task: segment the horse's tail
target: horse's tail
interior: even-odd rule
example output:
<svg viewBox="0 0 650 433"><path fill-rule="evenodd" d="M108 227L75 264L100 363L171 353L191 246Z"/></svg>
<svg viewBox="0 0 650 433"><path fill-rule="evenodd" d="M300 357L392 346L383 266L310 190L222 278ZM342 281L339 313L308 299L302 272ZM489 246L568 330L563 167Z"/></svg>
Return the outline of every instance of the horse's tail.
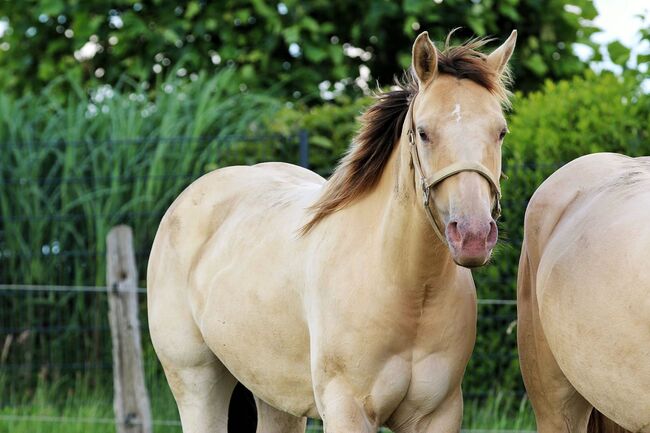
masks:
<svg viewBox="0 0 650 433"><path fill-rule="evenodd" d="M614 422L610 419L605 416L600 412L594 408L590 416L588 424L587 433L632 433L625 429Z"/></svg>

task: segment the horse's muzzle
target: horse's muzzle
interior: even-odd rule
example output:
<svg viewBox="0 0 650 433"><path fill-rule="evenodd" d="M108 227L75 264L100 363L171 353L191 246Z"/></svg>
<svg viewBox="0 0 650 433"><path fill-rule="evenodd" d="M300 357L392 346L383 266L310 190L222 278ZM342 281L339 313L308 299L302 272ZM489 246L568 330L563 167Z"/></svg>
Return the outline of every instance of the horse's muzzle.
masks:
<svg viewBox="0 0 650 433"><path fill-rule="evenodd" d="M456 221L450 221L447 225L445 232L450 251L454 260L458 265L470 268L484 265L489 258L498 238L498 230L494 219L485 220L471 219L463 219Z"/></svg>

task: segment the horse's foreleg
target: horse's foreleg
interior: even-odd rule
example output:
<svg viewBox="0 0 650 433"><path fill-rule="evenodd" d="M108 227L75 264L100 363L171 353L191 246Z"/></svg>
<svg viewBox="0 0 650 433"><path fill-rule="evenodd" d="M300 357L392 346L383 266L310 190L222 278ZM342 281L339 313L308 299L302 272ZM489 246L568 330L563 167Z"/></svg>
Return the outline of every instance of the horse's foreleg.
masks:
<svg viewBox="0 0 650 433"><path fill-rule="evenodd" d="M329 380L325 385L316 387L322 389L322 392L317 393L317 400L319 412L323 421L325 433L376 433L378 428L376 416L368 401L361 401L353 396L353 394L343 379L334 378Z"/></svg>
<svg viewBox="0 0 650 433"><path fill-rule="evenodd" d="M174 287L182 287L173 279L179 277L172 274L169 278L150 283L148 305L150 335L158 357L164 369L167 380L177 403L184 433L227 433L228 409L231 396L237 381L221 362L206 345L198 328L195 324L183 289L178 291Z"/></svg>
<svg viewBox="0 0 650 433"><path fill-rule="evenodd" d="M297 417L277 409L269 405L255 396L258 417L257 428L257 433L305 433L307 419L304 417Z"/></svg>
<svg viewBox="0 0 650 433"><path fill-rule="evenodd" d="M390 419L387 425L396 433L458 433L461 427L463 407L462 393L460 387L444 399L431 413L423 414L418 411L419 405L415 402L409 402L401 411L397 417Z"/></svg>
<svg viewBox="0 0 650 433"><path fill-rule="evenodd" d="M177 403L184 433L228 433L228 411L231 396L237 381L221 363L215 358L214 362L206 365L178 368L166 366L165 371L170 387Z"/></svg>
<svg viewBox="0 0 650 433"><path fill-rule="evenodd" d="M431 414L429 416L425 426L420 430L416 430L417 432L428 433L437 433L441 432L454 433L460 432L462 420L463 406L462 391L459 389L452 394Z"/></svg>

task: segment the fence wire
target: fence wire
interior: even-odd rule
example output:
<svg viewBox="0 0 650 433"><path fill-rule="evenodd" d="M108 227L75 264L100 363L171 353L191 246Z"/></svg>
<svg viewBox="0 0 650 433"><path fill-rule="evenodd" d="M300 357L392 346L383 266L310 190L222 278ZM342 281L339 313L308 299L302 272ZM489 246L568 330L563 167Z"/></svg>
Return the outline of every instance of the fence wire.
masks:
<svg viewBox="0 0 650 433"><path fill-rule="evenodd" d="M103 418L81 417L50 416L48 415L16 415L11 414L7 415L0 415L0 421L28 422L43 423L83 424L115 424L116 422L115 418ZM181 426L180 421L174 420L153 420L152 425L169 426ZM142 424L134 420L131 425L137 425Z"/></svg>
<svg viewBox="0 0 650 433"><path fill-rule="evenodd" d="M77 293L108 293L108 286L75 286L53 285L41 285L19 284L0 284L0 291L34 292L54 292ZM138 293L146 294L146 288L138 288L134 291ZM131 292L131 290L120 288L119 292Z"/></svg>
<svg viewBox="0 0 650 433"><path fill-rule="evenodd" d="M75 286L53 285L41 285L19 284L0 284L0 291L37 292L56 292L79 293L106 293L109 289L105 286ZM516 305L516 300L492 299L477 299L477 305ZM146 294L147 290L146 288L138 288L134 291L141 294ZM120 289L121 292L128 292L131 290Z"/></svg>
<svg viewBox="0 0 650 433"><path fill-rule="evenodd" d="M109 418L71 417L62 417L42 415L0 415L0 421L28 422L39 423L76 424L115 424L115 418ZM534 430L495 429L494 429L461 429L460 433L538 433ZM168 426L181 427L180 421L174 420L152 420L153 426ZM320 423L309 422L305 433L320 433L324 432L323 427ZM380 428L377 433L390 433L390 430L386 428ZM135 421L134 425L140 424Z"/></svg>
<svg viewBox="0 0 650 433"><path fill-rule="evenodd" d="M13 372L29 372L57 371L67 374L66 372L108 370L112 370L112 363L107 361L93 363L89 362L39 362L28 364L6 363L0 362L0 371ZM82 294L108 294L108 286L80 285L71 286L65 285L7 284L0 284L0 294L15 295L35 293ZM55 416L44 414L10 414L0 414L0 422L15 422L73 424L115 424L114 418ZM16 339L25 334L50 334L50 331L65 332L82 335L83 333L108 332L110 328L105 325L98 327L85 327L65 325L62 321L61 324L51 323L43 325L0 328L0 335L11 336ZM511 361L517 356L505 351L500 353L475 353L472 357L478 360ZM510 329L517 317L513 314L497 314L479 315L479 321L494 321L508 323ZM516 305L516 301L512 299L478 299L476 303L480 306L504 306L508 308ZM179 420L153 420L154 425L174 427L180 427ZM462 430L467 433L515 433L515 430ZM307 433L323 432L320 424L310 423ZM476 393L468 392L466 398L481 398L488 397L488 393ZM5 405L4 409L20 411L21 406ZM146 295L146 288L140 286L135 291L140 295ZM145 319L140 325L146 335L148 326ZM516 393L516 397L523 397L524 393ZM389 430L380 430L380 433L389 433ZM29 404L24 406L29 409Z"/></svg>

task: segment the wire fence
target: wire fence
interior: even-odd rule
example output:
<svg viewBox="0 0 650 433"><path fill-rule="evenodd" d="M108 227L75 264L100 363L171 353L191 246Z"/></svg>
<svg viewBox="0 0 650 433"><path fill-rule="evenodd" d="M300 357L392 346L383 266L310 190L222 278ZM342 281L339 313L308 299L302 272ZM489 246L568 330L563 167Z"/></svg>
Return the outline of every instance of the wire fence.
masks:
<svg viewBox="0 0 650 433"><path fill-rule="evenodd" d="M110 348L110 330L107 317L107 291L103 269L106 251L103 241L106 230L117 223L126 223L134 227L137 249L135 253L142 276L157 223L175 196L193 180L205 172L206 167L284 159L307 167L311 152L306 131L293 136L149 137L130 140L0 143L0 152L10 152L19 147L25 156L31 147L41 153L38 164L25 163L21 170L8 170L8 163L0 168L0 284L0 352L0 423L114 424L110 414L99 416L69 416L65 413L50 413L57 408L48 407L48 413L32 413L30 401L19 397L37 398L41 384L54 384L58 392L87 388L111 390L112 362ZM484 371L464 384L465 398L484 398L490 395L483 382L489 374L493 384L518 366L515 344L516 302L512 299L478 299L479 311L478 327L498 331L498 337L488 341L480 329L477 347L468 367L467 372ZM131 161L117 150L140 145L137 161L147 161L146 150L161 144L166 146L165 155L181 155L190 144L202 157L200 164L187 163L188 170L174 170L174 158L165 171L157 172L147 165L125 164L120 158ZM160 384L163 375L148 337L145 307L146 288L138 287L147 383ZM107 160L106 165L115 164L119 169L97 171L66 168L64 157L69 150L87 152L87 160ZM482 283L513 287L513 276L481 275ZM154 425L179 431L179 423L170 415L154 421ZM526 198L506 199L501 201L504 206L526 208ZM509 382L504 393L523 398L523 387ZM505 172L535 168L536 164L521 163L503 167ZM522 242L516 235L505 244L517 248ZM171 397L163 381L159 392ZM310 432L321 431L318 424L311 423ZM560 163L543 165L550 170L559 167ZM492 430L466 430L473 433L481 433ZM253 143L260 143L257 147L238 146Z"/></svg>
<svg viewBox="0 0 650 433"><path fill-rule="evenodd" d="M94 418L72 417L42 416L6 415L0 415L0 421L11 421L18 422L41 423L72 424L94 424L111 425L115 423L115 420L111 418ZM492 429L461 429L459 433L537 433L533 430L493 429ZM323 425L310 419L305 433L323 433ZM168 426L181 427L180 421L172 420L152 420L153 426ZM377 433L390 433L390 429L382 428ZM139 425L135 423L132 425Z"/></svg>
<svg viewBox="0 0 650 433"><path fill-rule="evenodd" d="M40 377L67 377L95 371L106 372L105 376L110 379L112 368L109 350L110 328L106 323L106 304L101 309L93 311L93 315L101 318L98 325L83 326L68 323L65 311L61 311L56 316L59 320L20 324L16 322L24 322L25 318L19 318L10 326L0 326L0 375L9 375L19 382L23 376L26 384L14 383L4 384L9 388L15 385L29 387L29 379L36 375ZM31 361L25 359L25 351L21 351L18 347L32 341L47 345L56 345L55 341L65 335L67 340L79 339L83 340L97 334L102 335L103 354L93 360L88 360L88 353L77 353L71 358L64 356L60 358L50 352L54 359L44 359L38 356L33 356ZM116 419L105 416L93 417L68 416L65 414L57 415L49 413L33 413L29 404L0 405L0 423L69 424L73 425L114 424ZM31 296L39 294L51 297L87 296L98 297L105 301L109 288L105 286L81 285L76 286L21 284L0 284L0 297L12 297ZM510 299L479 299L479 321L487 320L500 321L510 326L516 318L514 313L505 315L481 314L481 309L497 306L513 309L517 301ZM505 353L475 353L473 359L478 360L485 358L493 360L501 358L509 359L513 354ZM154 426L181 429L178 419L154 419ZM149 345L146 316L141 314L142 322L143 344ZM322 431L321 424L311 420L307 432L314 433ZM146 366L149 380L157 380L153 377L160 374L150 365ZM150 347L145 350L147 362L157 364ZM488 393L469 393L465 397L472 398L485 397ZM146 297L146 288L139 287L135 290L142 298ZM467 433L481 433L483 430L466 430ZM17 350L16 356L12 356L13 350ZM31 346L34 351L36 344Z"/></svg>
<svg viewBox="0 0 650 433"><path fill-rule="evenodd" d="M0 284L0 291L33 292L55 292L78 293L104 293L110 289L105 286L73 286L51 285L12 284ZM516 305L516 300L488 299L477 299L477 305ZM136 290L137 293L146 294L148 289L139 286Z"/></svg>
<svg viewBox="0 0 650 433"><path fill-rule="evenodd" d="M106 295L111 289L105 286L80 285L76 286L21 284L0 284L0 299L5 299L0 310L4 318L0 323L0 373L4 370L20 370L29 371L46 369L50 372L74 369L84 370L111 367L111 362L106 343L100 336L111 332L107 320L107 306ZM513 299L478 299L479 313L479 324L500 324L506 334L511 334L516 318L514 308L517 302ZM66 316L66 309L76 300L93 307L93 313L80 322ZM81 353L84 357L80 359L73 357L66 351L56 352L57 345L64 347L75 343L76 338L81 340L77 346L87 345L95 355L88 359L88 353ZM11 305L10 301L22 301L28 299L36 305L31 313L10 318ZM486 353L478 352L474 353L474 359L506 360L516 358L510 350ZM148 334L148 326L143 307L140 326L144 334ZM139 287L134 290L142 297L140 304L145 305L146 288ZM506 307L508 311L490 311L490 307ZM37 314L40 306L48 314ZM469 395L479 396L481 394L469 393Z"/></svg>

